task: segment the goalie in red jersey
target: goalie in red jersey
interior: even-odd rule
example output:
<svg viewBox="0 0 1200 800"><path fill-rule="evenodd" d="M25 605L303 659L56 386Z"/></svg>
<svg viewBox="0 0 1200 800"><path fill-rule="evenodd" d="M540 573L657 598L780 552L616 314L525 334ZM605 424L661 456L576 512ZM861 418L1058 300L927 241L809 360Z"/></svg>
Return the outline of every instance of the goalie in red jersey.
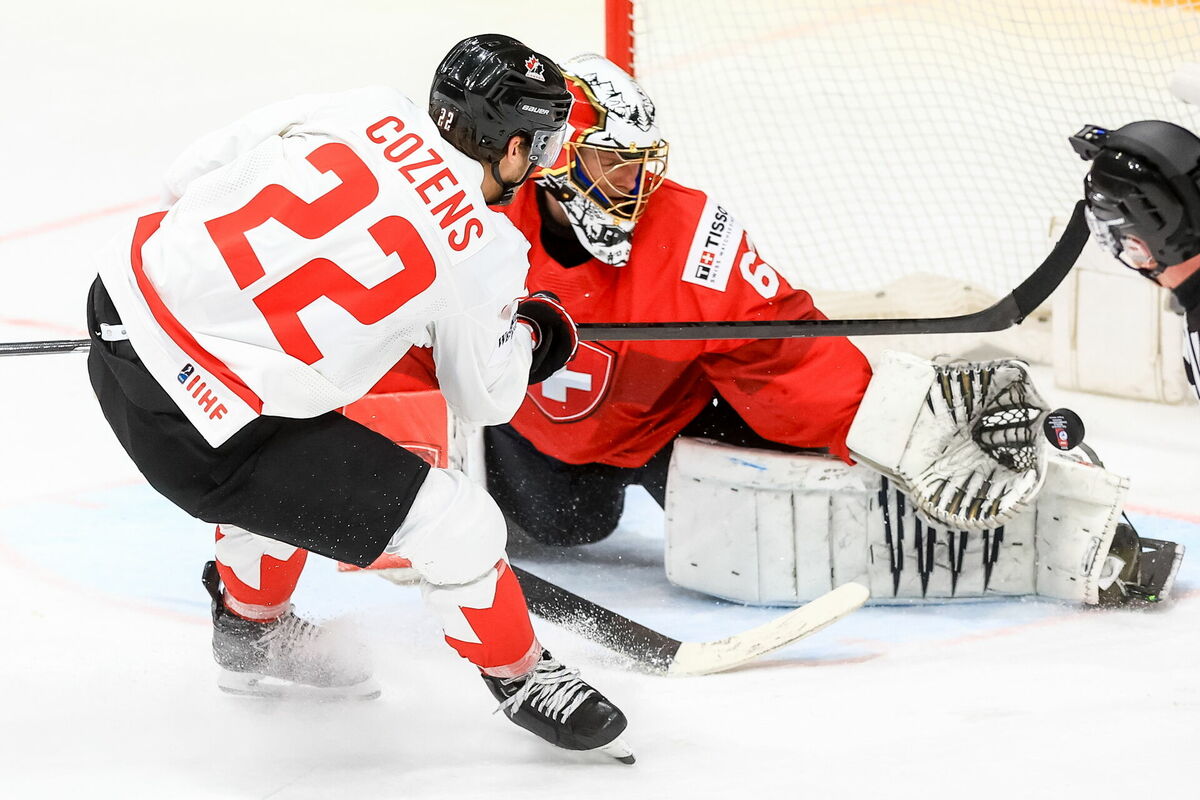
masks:
<svg viewBox="0 0 1200 800"><path fill-rule="evenodd" d="M816 449L849 460L845 436L872 374L864 356L845 338L820 339L581 343L574 360L551 378L532 387L512 424L485 430L488 486L509 517L540 542L563 545L596 542L612 532L621 514L625 487L640 483L662 505L672 444L680 433L749 446ZM665 178L668 147L655 123L653 104L633 79L601 56L583 56L568 62L568 85L576 99L570 121L572 136L558 164L521 189L505 213L531 242L529 287L555 293L578 322L823 319L807 292L793 289L759 254L739 222L713 198Z"/></svg>
<svg viewBox="0 0 1200 800"><path fill-rule="evenodd" d="M665 571L675 584L745 603L799 604L849 580L867 584L877 602L1035 594L1091 604L1166 597L1179 560L1131 558L1132 529L1117 523L1128 480L1065 456L1049 457L1039 429L1047 410L1020 361L930 363L904 354L887 354L872 368L845 337L727 341L583 342L564 368L530 389L512 422L483 430L487 487L510 520L543 545L581 545L604 539L617 527L628 485L642 485L666 511ZM633 79L605 58L589 54L564 63L567 86L575 97L564 154L519 191L505 213L531 242L529 288L555 293L576 321L594 323L823 319L807 292L792 287L763 259L735 217L707 194L666 179L668 147L655 124L655 106Z"/></svg>

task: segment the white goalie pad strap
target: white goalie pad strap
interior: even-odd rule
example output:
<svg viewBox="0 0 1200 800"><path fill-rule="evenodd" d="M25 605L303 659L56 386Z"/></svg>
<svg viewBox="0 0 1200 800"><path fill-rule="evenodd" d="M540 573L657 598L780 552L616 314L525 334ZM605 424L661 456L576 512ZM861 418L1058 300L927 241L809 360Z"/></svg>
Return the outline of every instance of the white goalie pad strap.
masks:
<svg viewBox="0 0 1200 800"><path fill-rule="evenodd" d="M1029 380L1026 364L1014 360L932 363L908 354L887 352L876 369L848 434L847 445L858 459L893 477L927 516L940 525L963 530L981 531L999 527L1028 507L1041 485L1045 472L1046 447L1039 424L1046 407Z"/></svg>
<svg viewBox="0 0 1200 800"><path fill-rule="evenodd" d="M853 466L825 457L740 448L703 440L679 439L676 443L667 486L666 563L668 578L676 585L743 603L767 605L800 605L850 580L869 586L873 603L970 600L1036 594L1085 603L1097 603L1097 582L1116 524L1128 482L1104 470L1057 456L1049 459L1047 483L1036 504L1000 528L982 531L949 529L920 514L890 479L865 466Z"/></svg>

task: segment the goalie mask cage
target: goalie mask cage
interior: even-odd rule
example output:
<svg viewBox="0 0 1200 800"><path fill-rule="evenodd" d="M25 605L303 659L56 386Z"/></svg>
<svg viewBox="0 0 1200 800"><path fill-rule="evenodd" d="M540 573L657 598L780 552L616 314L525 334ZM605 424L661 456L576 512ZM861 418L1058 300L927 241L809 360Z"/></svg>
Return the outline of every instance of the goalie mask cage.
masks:
<svg viewBox="0 0 1200 800"><path fill-rule="evenodd" d="M660 126L671 145L669 177L707 191L743 222L766 259L799 287L810 289L830 316L898 316L966 313L984 307L1016 286L1049 251L1052 219L1064 220L1079 197L1086 168L1066 140L1086 122L1114 127L1140 118L1162 118L1200 131L1200 113L1169 93L1169 77L1181 63L1196 60L1200 34L1200 0L1145 2L1133 0L748 0L606 0L606 55L636 76L657 106Z"/></svg>

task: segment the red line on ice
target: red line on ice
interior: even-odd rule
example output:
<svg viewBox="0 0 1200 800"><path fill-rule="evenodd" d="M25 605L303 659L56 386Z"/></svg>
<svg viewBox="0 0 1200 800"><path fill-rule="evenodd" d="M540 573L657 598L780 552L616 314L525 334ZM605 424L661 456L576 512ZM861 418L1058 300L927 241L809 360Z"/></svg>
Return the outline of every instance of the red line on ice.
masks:
<svg viewBox="0 0 1200 800"><path fill-rule="evenodd" d="M157 196L149 196L125 203L52 221L6 233L0 233L0 243L29 237L53 231L59 230L121 212L142 208L156 200Z"/></svg>
<svg viewBox="0 0 1200 800"><path fill-rule="evenodd" d="M65 335L78 336L84 336L85 332L82 328L55 323L32 319L0 317L0 324L38 329Z"/></svg>
<svg viewBox="0 0 1200 800"><path fill-rule="evenodd" d="M1129 512L1188 522L1195 524L1200 524L1200 514L1194 514L1172 511L1137 505L1126 505L1125 510Z"/></svg>

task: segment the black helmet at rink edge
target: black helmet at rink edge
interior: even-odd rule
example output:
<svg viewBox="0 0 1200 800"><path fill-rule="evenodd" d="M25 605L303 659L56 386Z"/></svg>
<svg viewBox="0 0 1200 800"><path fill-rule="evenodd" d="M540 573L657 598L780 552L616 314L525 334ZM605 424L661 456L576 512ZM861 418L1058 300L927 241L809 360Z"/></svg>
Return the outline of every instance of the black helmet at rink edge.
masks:
<svg viewBox="0 0 1200 800"><path fill-rule="evenodd" d="M1200 138L1178 125L1155 119L1131 123L1113 131L1088 125L1070 139L1081 158L1094 161L1084 183L1088 222L1097 241L1126 265L1153 279L1166 269L1200 254Z"/></svg>

